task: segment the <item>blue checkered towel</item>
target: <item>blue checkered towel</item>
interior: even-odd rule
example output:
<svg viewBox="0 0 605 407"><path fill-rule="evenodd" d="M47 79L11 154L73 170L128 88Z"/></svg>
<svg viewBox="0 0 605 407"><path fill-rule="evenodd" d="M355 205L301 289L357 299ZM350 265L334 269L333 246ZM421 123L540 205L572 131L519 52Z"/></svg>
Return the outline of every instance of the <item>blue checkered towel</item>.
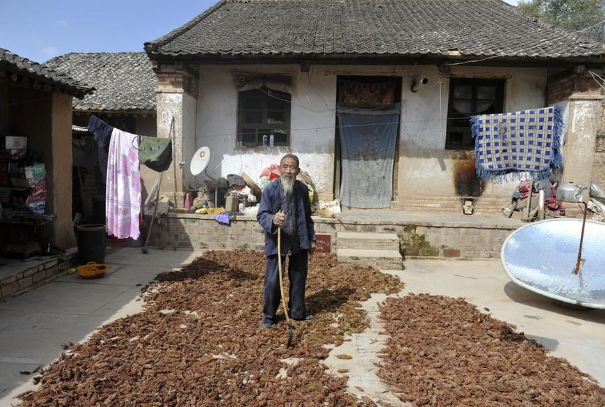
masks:
<svg viewBox="0 0 605 407"><path fill-rule="evenodd" d="M471 116L472 134L475 139L476 174L481 178L496 181L501 180L504 174L525 172L537 180L548 178L553 168L562 168L563 162L560 150L560 141L563 125L563 119L560 106L556 106L510 113L475 116Z"/></svg>

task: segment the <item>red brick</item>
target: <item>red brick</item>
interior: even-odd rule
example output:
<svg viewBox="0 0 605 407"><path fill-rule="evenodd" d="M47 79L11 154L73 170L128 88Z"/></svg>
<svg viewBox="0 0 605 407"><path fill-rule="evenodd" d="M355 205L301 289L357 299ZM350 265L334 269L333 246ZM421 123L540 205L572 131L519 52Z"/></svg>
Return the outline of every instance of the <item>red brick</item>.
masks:
<svg viewBox="0 0 605 407"><path fill-rule="evenodd" d="M446 257L460 257L460 250L456 249L444 249L443 252L443 256Z"/></svg>

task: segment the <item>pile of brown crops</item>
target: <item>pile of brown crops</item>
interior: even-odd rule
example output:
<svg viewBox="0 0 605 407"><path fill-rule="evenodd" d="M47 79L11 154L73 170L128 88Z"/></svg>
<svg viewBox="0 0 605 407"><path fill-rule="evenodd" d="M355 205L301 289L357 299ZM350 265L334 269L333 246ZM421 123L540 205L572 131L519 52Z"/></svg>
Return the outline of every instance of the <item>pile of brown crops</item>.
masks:
<svg viewBox="0 0 605 407"><path fill-rule="evenodd" d="M146 305L144 312L118 320L103 327L86 343L73 346L43 373L38 391L23 394L24 406L311 406L372 406L372 401L366 398L360 400L345 391L346 379L332 377L320 362L329 352L323 345L342 342L344 333L362 332L367 326L366 314L358 306L358 301L366 300L374 292L395 293L403 287L398 279L369 268L339 266L334 256L318 255L311 258L307 288L307 306L309 312L316 315L315 320L296 323L293 349L286 348L287 328L283 322L265 332L256 330L261 316L265 257L261 252L211 252L180 271L161 273L154 283L144 289ZM296 358L297 364L285 363L288 358Z"/></svg>
<svg viewBox="0 0 605 407"><path fill-rule="evenodd" d="M379 372L379 376L399 392L400 399L422 406L605 406L605 390L562 358L547 356L544 348L521 333L514 333L514 327L480 312L465 300L438 296L412 294L402 298L390 298L382 308L381 315L386 324L385 329L389 337L384 357L384 363Z"/></svg>

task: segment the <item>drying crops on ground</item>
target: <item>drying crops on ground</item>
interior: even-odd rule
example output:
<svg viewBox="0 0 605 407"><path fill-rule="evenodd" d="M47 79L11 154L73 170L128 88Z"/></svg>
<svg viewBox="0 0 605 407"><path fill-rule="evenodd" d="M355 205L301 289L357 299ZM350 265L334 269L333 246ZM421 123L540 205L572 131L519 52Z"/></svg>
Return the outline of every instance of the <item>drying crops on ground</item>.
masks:
<svg viewBox="0 0 605 407"><path fill-rule="evenodd" d="M310 263L307 294L308 311L316 315L314 320L295 324L294 349L286 348L287 330L284 322L267 331L257 331L262 305L262 290L265 256L257 252L210 252L182 270L162 273L153 284L145 288L146 311L103 326L87 343L70 346L69 351L48 367L40 379L41 386L37 391L23 395L24 406L328 406L373 406L371 400L359 400L345 391L346 378L336 378L328 374L320 362L329 352L323 345L342 342L345 332L361 332L367 327L366 314L356 306L374 292L394 293L402 289L402 283L396 278L368 268L338 266L335 256L319 255L313 256ZM288 364L283 359L298 358L297 364Z"/></svg>
<svg viewBox="0 0 605 407"><path fill-rule="evenodd" d="M389 337L386 346L383 365L379 372L381 378L401 392L400 399L421 406L605 406L605 390L562 358L547 356L542 346L520 334L513 331L514 327L481 313L472 305L462 299L425 295L410 295L403 298L390 298L382 308L381 316L385 322L385 329Z"/></svg>

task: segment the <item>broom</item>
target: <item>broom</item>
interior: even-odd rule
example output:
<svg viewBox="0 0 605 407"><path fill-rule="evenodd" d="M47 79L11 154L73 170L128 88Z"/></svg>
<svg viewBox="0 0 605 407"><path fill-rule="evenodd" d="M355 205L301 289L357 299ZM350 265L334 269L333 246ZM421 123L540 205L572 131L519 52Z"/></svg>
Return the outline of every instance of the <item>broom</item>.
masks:
<svg viewBox="0 0 605 407"><path fill-rule="evenodd" d="M293 337L293 326L292 326L288 311L287 304L285 300L285 295L283 283L283 271L282 267L281 244L281 228L278 228L278 265L280 286L281 294L282 306L284 310L286 320L288 328L288 336L287 347L290 348L292 347Z"/></svg>

